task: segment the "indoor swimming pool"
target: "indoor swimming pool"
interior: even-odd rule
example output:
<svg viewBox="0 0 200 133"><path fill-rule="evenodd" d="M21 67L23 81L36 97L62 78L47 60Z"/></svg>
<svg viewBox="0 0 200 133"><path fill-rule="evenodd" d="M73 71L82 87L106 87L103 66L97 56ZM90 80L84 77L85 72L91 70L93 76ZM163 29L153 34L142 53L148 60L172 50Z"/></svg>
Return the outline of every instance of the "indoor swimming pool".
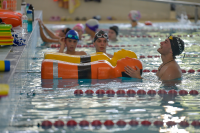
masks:
<svg viewBox="0 0 200 133"><path fill-rule="evenodd" d="M200 112L199 108L200 104L200 95L197 94L200 90L200 27L196 26L185 26L183 29L180 25L174 28L160 24L156 27L147 27L135 29L130 29L128 24L117 24L121 29L118 37L118 41L114 43L110 42L107 48L107 53L112 54L122 49L130 50L135 52L138 58L143 63L143 75L144 79L120 78L103 80L93 79L55 79L53 80L49 79L41 80L41 65L45 52L57 52L59 47L52 47L52 44L44 44L39 36L35 36L31 41L37 41L37 46L31 46L27 47L10 82L10 89L9 96L0 99L0 110L3 115L0 130L6 133L19 132L41 133L50 132L97 132L101 133L106 132L122 132L127 133L138 132L143 133L166 132L178 132L182 133L193 132L200 132L198 124L194 126L194 121L199 121L200 117ZM160 46L160 42L165 40L170 35L181 37L185 43L185 58L184 53L178 56L176 60L182 69L183 75L181 79L166 82L162 82L156 77L155 73L162 61L157 50ZM78 51L84 51L88 54L96 53L93 45L84 41L76 46ZM55 31L66 26L62 25L48 25L48 27ZM101 24L99 29L107 30L111 24ZM84 33L84 39L89 37ZM73 25L66 25L69 27L73 27ZM55 121L61 120L60 123Z"/></svg>

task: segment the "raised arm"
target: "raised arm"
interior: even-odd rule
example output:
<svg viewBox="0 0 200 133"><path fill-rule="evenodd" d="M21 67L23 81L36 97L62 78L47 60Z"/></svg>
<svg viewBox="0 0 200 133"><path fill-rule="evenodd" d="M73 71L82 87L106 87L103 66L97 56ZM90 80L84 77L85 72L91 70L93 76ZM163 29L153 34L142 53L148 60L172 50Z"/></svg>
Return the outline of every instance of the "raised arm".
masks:
<svg viewBox="0 0 200 133"><path fill-rule="evenodd" d="M60 38L59 41L61 45L59 51L59 53L63 53L65 48L65 38L63 37L64 38Z"/></svg>
<svg viewBox="0 0 200 133"><path fill-rule="evenodd" d="M46 37L43 31L43 29L41 25L42 24L39 24L40 28L40 33L41 37L44 42L54 42L58 43L59 41L59 39L51 39Z"/></svg>
<svg viewBox="0 0 200 133"><path fill-rule="evenodd" d="M43 25L44 29L49 36L53 39L59 39L59 37L57 36L44 25L42 21L38 18L39 19L37 19L41 27L42 27Z"/></svg>

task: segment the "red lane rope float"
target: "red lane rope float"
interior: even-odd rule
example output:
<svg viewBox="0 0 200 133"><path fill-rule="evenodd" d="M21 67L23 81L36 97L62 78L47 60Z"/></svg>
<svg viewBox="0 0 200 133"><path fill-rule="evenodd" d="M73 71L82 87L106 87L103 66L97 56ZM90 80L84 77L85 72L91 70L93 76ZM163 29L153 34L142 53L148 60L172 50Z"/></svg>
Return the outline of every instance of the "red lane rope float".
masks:
<svg viewBox="0 0 200 133"><path fill-rule="evenodd" d="M63 121L61 120L56 121L54 122L54 126L58 128L61 127L63 127L65 125Z"/></svg>
<svg viewBox="0 0 200 133"><path fill-rule="evenodd" d="M177 91L175 90L171 90L167 93L170 95L177 95Z"/></svg>
<svg viewBox="0 0 200 133"><path fill-rule="evenodd" d="M136 126L140 123L139 122L135 120L131 120L129 123L130 126Z"/></svg>
<svg viewBox="0 0 200 133"><path fill-rule="evenodd" d="M105 126L114 126L114 124L112 120L106 120L104 123Z"/></svg>
<svg viewBox="0 0 200 133"><path fill-rule="evenodd" d="M106 94L111 95L115 95L115 91L113 90L108 90L107 89Z"/></svg>
<svg viewBox="0 0 200 133"><path fill-rule="evenodd" d="M195 96L199 94L199 92L195 90L192 90L188 93L191 95Z"/></svg>
<svg viewBox="0 0 200 133"><path fill-rule="evenodd" d="M122 120L118 120L120 121L117 121L116 125L118 125L120 127L125 127L126 126L126 122Z"/></svg>
<svg viewBox="0 0 200 133"><path fill-rule="evenodd" d="M69 127L73 127L77 126L77 122L74 120L69 120L66 125Z"/></svg>
<svg viewBox="0 0 200 133"><path fill-rule="evenodd" d="M60 44L53 44L52 43L51 48L60 48Z"/></svg>
<svg viewBox="0 0 200 133"><path fill-rule="evenodd" d="M90 124L95 127L100 127L102 124L100 120L95 120Z"/></svg>
<svg viewBox="0 0 200 133"><path fill-rule="evenodd" d="M94 94L94 91L93 90L87 90L84 92L88 95L90 95Z"/></svg>
<svg viewBox="0 0 200 133"><path fill-rule="evenodd" d="M47 129L52 127L52 122L48 120L44 121L43 121L41 125L42 127L43 128Z"/></svg>
<svg viewBox="0 0 200 133"><path fill-rule="evenodd" d="M151 124L151 122L146 120L145 120L140 123L144 126L150 126Z"/></svg>
<svg viewBox="0 0 200 133"><path fill-rule="evenodd" d="M200 93L196 90L192 90L188 93L189 92L185 90L181 90L177 92L177 91L173 89L169 91L168 92L164 90L160 90L156 92L155 90L148 90L148 92L145 92L147 91L141 89L136 92L135 91L131 89L126 92L123 90L117 90L116 92L113 90L107 90L106 92L102 89L100 89L95 92L98 95L102 95L106 94L111 95L115 95L115 93L120 96L124 96L126 94L129 96L133 96L137 94L138 95L144 95L148 94L149 96L153 96L157 94L161 96L164 95L169 94L167 95L172 95L177 96L178 93L181 96L185 96L189 94L195 96L199 94ZM83 95L83 91L79 89L78 89L74 91L74 94L77 95ZM85 93L87 95L93 95L94 93L94 91L92 90L86 90Z"/></svg>
<svg viewBox="0 0 200 133"><path fill-rule="evenodd" d="M81 120L83 121L80 121L79 126L84 127L85 127L89 126L89 122L85 120Z"/></svg>
<svg viewBox="0 0 200 133"><path fill-rule="evenodd" d="M101 127L102 125L102 122L99 120L95 120L91 122L91 123L86 120L83 120L79 122L79 124L74 120L68 120L66 124L67 127L74 127L78 125L82 127L86 127L90 125L90 124L95 127ZM103 124L107 127L113 127L115 124L120 127L125 127L128 123L131 126L138 126L139 124L139 122L135 120L132 120L128 122L126 122L123 120L119 120L115 123L111 120L106 120ZM58 120L54 122L54 124L52 124L52 122L48 120L46 120L42 122L41 127L45 129L48 129L52 127L52 125L53 125L57 128L61 128L61 127L65 126L65 124L62 120ZM179 123L177 123L173 121L169 121L165 124L169 127L173 126L177 124L178 124L182 127L188 127L190 124L186 121L182 121ZM153 122L154 126L158 127L162 127L164 124L164 122L162 121L158 121L158 120ZM141 125L145 126L149 126L153 123L147 120L143 120L142 122L141 120ZM200 127L200 122L196 120L195 120L193 121L192 121L191 125L195 127ZM38 125L40 126L39 122Z"/></svg>
<svg viewBox="0 0 200 133"><path fill-rule="evenodd" d="M156 95L156 91L154 90L150 90L146 93L150 96L155 96Z"/></svg>
<svg viewBox="0 0 200 133"><path fill-rule="evenodd" d="M149 55L146 57L151 58L154 56Z"/></svg>
<svg viewBox="0 0 200 133"><path fill-rule="evenodd" d="M189 72L187 73L194 73L196 71L192 69L191 69L187 71Z"/></svg>
<svg viewBox="0 0 200 133"><path fill-rule="evenodd" d="M136 95L136 92L133 90L128 90L127 93L128 96L132 96Z"/></svg>
<svg viewBox="0 0 200 133"><path fill-rule="evenodd" d="M200 122L199 121L195 121L195 120L190 124L195 127L200 127Z"/></svg>
<svg viewBox="0 0 200 133"><path fill-rule="evenodd" d="M153 70L150 72L157 73L158 70L154 70L156 69Z"/></svg>
<svg viewBox="0 0 200 133"><path fill-rule="evenodd" d="M82 95L83 93L83 91L81 90L75 90L74 93L76 95Z"/></svg>
<svg viewBox="0 0 200 133"><path fill-rule="evenodd" d="M142 90L138 90L137 93L137 95L146 95L146 91Z"/></svg>
<svg viewBox="0 0 200 133"><path fill-rule="evenodd" d="M99 95L104 95L105 93L105 91L101 89L100 89L96 91L96 94Z"/></svg>
<svg viewBox="0 0 200 133"><path fill-rule="evenodd" d="M150 72L150 70L144 69L143 72Z"/></svg>
<svg viewBox="0 0 200 133"><path fill-rule="evenodd" d="M115 93L119 96L123 96L127 93L123 90L119 90Z"/></svg>
<svg viewBox="0 0 200 133"><path fill-rule="evenodd" d="M82 45L77 45L78 48L82 48Z"/></svg>
<svg viewBox="0 0 200 133"><path fill-rule="evenodd" d="M189 125L190 124L186 121L182 121L178 124L182 127L188 127Z"/></svg>
<svg viewBox="0 0 200 133"><path fill-rule="evenodd" d="M179 93L179 95L183 96L188 95L188 92L185 90L180 90Z"/></svg>
<svg viewBox="0 0 200 133"><path fill-rule="evenodd" d="M164 123L161 121L155 121L154 124L156 127L162 127Z"/></svg>
<svg viewBox="0 0 200 133"><path fill-rule="evenodd" d="M177 124L173 121L169 121L165 124L168 124L166 125L170 127L175 125Z"/></svg>

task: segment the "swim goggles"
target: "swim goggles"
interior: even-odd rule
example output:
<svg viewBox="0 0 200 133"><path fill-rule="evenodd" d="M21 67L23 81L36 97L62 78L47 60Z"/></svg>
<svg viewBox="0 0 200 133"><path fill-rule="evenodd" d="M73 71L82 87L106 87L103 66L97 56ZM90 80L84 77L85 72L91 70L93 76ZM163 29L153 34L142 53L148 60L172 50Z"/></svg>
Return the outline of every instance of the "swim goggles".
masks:
<svg viewBox="0 0 200 133"><path fill-rule="evenodd" d="M104 38L108 39L108 37L107 33L101 34L103 33L97 33L96 36L98 38Z"/></svg>
<svg viewBox="0 0 200 133"><path fill-rule="evenodd" d="M76 35L73 35L69 34L68 33L67 38L73 38L73 37L78 40L80 38Z"/></svg>

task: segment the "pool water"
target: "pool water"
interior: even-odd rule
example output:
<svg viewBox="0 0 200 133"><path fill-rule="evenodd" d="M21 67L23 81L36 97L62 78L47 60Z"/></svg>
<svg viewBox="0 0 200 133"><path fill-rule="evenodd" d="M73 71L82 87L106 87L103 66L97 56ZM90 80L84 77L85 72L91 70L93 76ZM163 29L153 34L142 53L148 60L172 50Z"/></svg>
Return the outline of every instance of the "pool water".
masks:
<svg viewBox="0 0 200 133"><path fill-rule="evenodd" d="M120 78L103 80L91 79L93 80L85 79L81 80L73 79L65 79L41 80L41 64L45 52L56 52L59 48L51 48L51 44L46 45L42 44L41 39L38 39L38 45L36 48L34 56L30 58L30 69L23 73L15 72L13 80L15 91L9 94L19 99L12 103L5 104L5 108L9 108L5 115L12 113L11 121L9 119L9 125L4 131L17 132L124 132L128 133L135 132L147 133L160 132L199 132L198 128L191 125L192 121L200 119L199 109L200 105L199 101L200 95L195 96L190 94L183 96L179 94L179 90L186 90L188 93L192 90L200 91L200 73L196 70L200 70L200 50L199 35L200 33L198 28L190 29L165 29L161 30L154 29L132 30L125 28L120 31L119 41L115 43L109 42L107 53L112 54L118 50L125 49L130 50L135 52L143 65L143 70L147 70L143 74L144 79L142 80L127 78ZM170 34L177 36L181 36L185 43L185 58L183 58L184 54L181 54L176 60L180 66L187 73L183 73L182 79L179 79L163 83L158 80L153 70L157 70L161 63L161 59L157 50L160 46L160 42L166 39ZM65 126L61 128L57 128L53 125L45 128L41 126L42 122L48 120L53 123L58 120L62 120L66 124L69 120L74 120L79 124L74 127L69 127ZM83 42L80 47L76 47L78 51L84 51L90 54L95 52L95 47L83 47L88 44ZM113 90L111 94L97 95L95 92L100 89L109 93L109 90ZM173 93L168 95L158 95L158 90L164 90L169 93L176 91L177 95ZM99 120L103 125L100 127L93 127L91 123L95 120ZM139 93L145 91L146 93L150 90L155 90L156 94L154 95ZM162 121L164 126L156 127L154 124L155 121ZM129 96L126 92L133 89L137 94ZM128 123L132 120L138 121L138 125L132 126ZM179 124L182 121L187 121L190 125L184 127ZM88 95L84 92L91 89L94 93L93 95ZM118 90L125 91L126 94L118 95L116 94ZM78 90L84 94L80 95L73 94ZM83 120L89 121L89 126L83 121ZM126 124L120 123L119 120L123 120ZM102 29L106 29L109 25L105 25ZM148 120L151 124L143 124ZM191 73L191 69L196 71ZM170 122L175 122L175 124L170 124ZM108 120L113 121L114 125Z"/></svg>

